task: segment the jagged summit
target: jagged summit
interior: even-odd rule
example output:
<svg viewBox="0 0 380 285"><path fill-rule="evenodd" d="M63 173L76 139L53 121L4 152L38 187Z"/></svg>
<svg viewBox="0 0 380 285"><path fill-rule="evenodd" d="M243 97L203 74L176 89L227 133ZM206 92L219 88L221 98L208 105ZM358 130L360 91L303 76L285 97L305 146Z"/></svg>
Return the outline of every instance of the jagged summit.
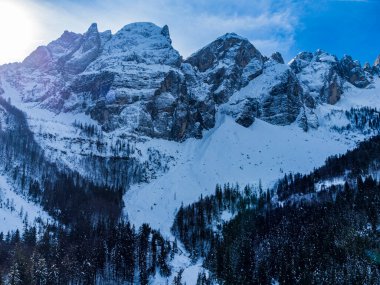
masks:
<svg viewBox="0 0 380 285"><path fill-rule="evenodd" d="M172 41L170 37L169 27L166 25L161 29L161 34L165 36L170 43L172 43Z"/></svg>
<svg viewBox="0 0 380 285"><path fill-rule="evenodd" d="M88 27L87 33L92 32L98 32L98 27L97 23L92 23L89 28Z"/></svg>
<svg viewBox="0 0 380 285"><path fill-rule="evenodd" d="M58 39L38 48L20 64L0 67L0 79L11 83L20 93L24 102L36 102L39 108L48 109L56 113L66 112L85 113L100 124L105 131L121 129L134 134L182 141L189 137L202 137L202 131L215 127L217 111L221 110L241 125L248 127L258 118L277 125L292 124L301 115L312 117L313 122L317 121L312 110L322 103L336 104L349 83L358 88L365 88L370 84L377 69L369 66L363 67L349 56L345 56L341 59L323 50L299 53L287 66L279 52L275 53L269 58L261 54L249 40L234 33L224 34L184 60L173 47L168 26L161 27L149 22L127 24L113 35L110 31L99 32L96 22L83 34L66 31Z"/></svg>
<svg viewBox="0 0 380 285"><path fill-rule="evenodd" d="M355 60L350 56L346 55L340 60L334 55L328 53L322 50L318 50L314 53L308 52L301 52L289 62L289 65L296 74L301 82L305 95L307 105L312 106L319 102L325 103L334 104L338 101L343 93L344 85L347 82L359 88L365 88L370 84L371 78L371 74L367 73L360 64L360 62Z"/></svg>
<svg viewBox="0 0 380 285"><path fill-rule="evenodd" d="M370 82L365 73L359 61L355 60L350 56L348 55L344 55L342 59L340 60L339 65L341 76L343 77L349 82L355 86L360 88L364 88L370 84Z"/></svg>
<svg viewBox="0 0 380 285"><path fill-rule="evenodd" d="M83 35L67 31L65 31L57 40L53 41L46 46L40 46L22 62L23 66L34 69L38 69L41 71L53 73L76 74L81 72L99 55L101 47L101 39L97 28L97 24L93 23Z"/></svg>
<svg viewBox="0 0 380 285"><path fill-rule="evenodd" d="M181 60L179 53L172 48L168 26L161 28L152 23L134 23L125 26L114 35L109 30L99 34L97 24L93 23L84 34L78 34L73 32L65 31L58 39L53 41L46 46L40 46L30 55L23 62L23 66L31 68L44 68L45 71L53 69L65 72L69 74L77 74L84 71L90 63L91 63L101 55L114 55L119 56L123 53L124 61L132 60L158 64L166 64L178 66Z"/></svg>
<svg viewBox="0 0 380 285"><path fill-rule="evenodd" d="M232 33L227 33L217 38L217 40L221 39L224 40L232 38L239 39L243 41L248 41L248 39L239 35L235 33L231 32Z"/></svg>
<svg viewBox="0 0 380 285"><path fill-rule="evenodd" d="M203 72L214 66L218 61L233 61L231 62L240 66L240 67L244 67L254 58L263 61L263 57L259 51L245 38L241 37L234 33L227 33L193 54L185 61L198 68L199 71Z"/></svg>
<svg viewBox="0 0 380 285"><path fill-rule="evenodd" d="M281 54L282 53L276 52L271 55L271 59L272 59L277 62L281 64L284 64L284 60Z"/></svg>
<svg viewBox="0 0 380 285"><path fill-rule="evenodd" d="M165 64L175 66L179 66L181 59L180 55L172 46L168 26L161 28L152 23L147 23L143 22L141 23L133 23L125 26L114 35L111 38L104 46L103 55L113 56L118 57L123 56L123 58L119 58L119 60L126 61L144 62L150 64Z"/></svg>
<svg viewBox="0 0 380 285"><path fill-rule="evenodd" d="M379 54L374 63L374 66L379 66L380 64L380 54Z"/></svg>
<svg viewBox="0 0 380 285"><path fill-rule="evenodd" d="M113 37L120 38L122 37L131 38L133 34L135 37L139 36L139 38L135 38L135 40L139 40L144 39L162 41L167 41L170 45L171 43L170 33L167 24L162 28L150 22L137 22L135 23L127 24L116 33Z"/></svg>

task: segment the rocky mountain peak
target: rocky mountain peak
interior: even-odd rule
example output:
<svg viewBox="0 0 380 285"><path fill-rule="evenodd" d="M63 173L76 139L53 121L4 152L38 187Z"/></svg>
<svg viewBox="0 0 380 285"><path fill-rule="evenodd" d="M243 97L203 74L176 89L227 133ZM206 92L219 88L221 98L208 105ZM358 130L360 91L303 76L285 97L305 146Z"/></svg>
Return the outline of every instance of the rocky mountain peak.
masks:
<svg viewBox="0 0 380 285"><path fill-rule="evenodd" d="M295 73L299 73L305 68L310 65L314 65L318 63L322 63L331 67L336 65L338 61L338 59L334 56L320 49L313 53L311 52L303 52L299 53L296 57L291 60L289 64L292 69Z"/></svg>
<svg viewBox="0 0 380 285"><path fill-rule="evenodd" d="M369 62L365 62L364 66L363 64L363 68L365 71L369 71L371 68L371 66Z"/></svg>
<svg viewBox="0 0 380 285"><path fill-rule="evenodd" d="M101 39L96 22L89 27L86 33L82 37L80 43L74 48L65 56L60 60L63 62L64 70L67 74L78 74L84 71L90 63L94 61L99 55L101 51Z"/></svg>
<svg viewBox="0 0 380 285"><path fill-rule="evenodd" d="M204 72L210 69L220 62L223 62L231 64L235 64L242 68L244 68L251 60L255 58L263 62L263 57L259 51L246 39L234 33L227 33L200 50L189 57L186 61L197 68L200 72Z"/></svg>
<svg viewBox="0 0 380 285"><path fill-rule="evenodd" d="M172 41L170 37L169 27L166 25L162 28L161 33L161 34L165 36L170 43L172 43Z"/></svg>
<svg viewBox="0 0 380 285"><path fill-rule="evenodd" d="M39 69L40 71L47 72L60 73L74 75L84 71L87 66L94 60L95 60L100 53L101 49L101 38L97 28L97 24L93 23L83 35L67 31L64 32L57 40L53 41L46 46L40 46L30 55L23 61L23 66L34 69Z"/></svg>
<svg viewBox="0 0 380 285"><path fill-rule="evenodd" d="M248 82L262 73L264 58L260 52L245 38L233 33L228 33L218 38L200 50L190 56L185 62L189 64L198 72L203 82L209 86L210 94L216 104L225 103L232 94L244 86L248 84Z"/></svg>
<svg viewBox="0 0 380 285"><path fill-rule="evenodd" d="M89 28L88 27L87 33L98 33L98 28L97 23L92 23Z"/></svg>
<svg viewBox="0 0 380 285"><path fill-rule="evenodd" d="M34 69L41 68L44 72L55 68L54 64L61 58L69 54L73 50L77 49L80 44L81 38L82 40L82 35L71 32L66 30L58 39L53 41L46 46L40 46L27 57L25 59L23 62L23 66Z"/></svg>
<svg viewBox="0 0 380 285"><path fill-rule="evenodd" d="M82 52L85 52L94 47L94 45L100 46L100 36L97 25L96 23L93 23L88 29L86 33L83 34L82 42Z"/></svg>
<svg viewBox="0 0 380 285"><path fill-rule="evenodd" d="M52 61L52 57L51 53L47 47L45 46L39 46L36 50L31 53L28 57L26 57L22 63L22 65L28 68L35 69L39 68L43 69L46 65Z"/></svg>
<svg viewBox="0 0 380 285"><path fill-rule="evenodd" d="M74 49L78 46L80 41L83 35L72 32L70 32L66 30L58 39L53 41L47 45L47 47L51 52L54 58L58 58L67 54L70 50Z"/></svg>
<svg viewBox="0 0 380 285"><path fill-rule="evenodd" d="M374 63L374 66L379 67L380 65L380 54L379 54Z"/></svg>
<svg viewBox="0 0 380 285"><path fill-rule="evenodd" d="M102 56L107 56L113 58L118 58L119 61L153 64L161 64L173 66L179 66L182 60L181 56L179 54L172 46L168 26L161 28L152 23L133 23L125 26L114 35L105 43Z"/></svg>
<svg viewBox="0 0 380 285"><path fill-rule="evenodd" d="M282 53L276 52L272 54L271 57L272 59L278 63L283 64L284 64L284 60L281 54Z"/></svg>
<svg viewBox="0 0 380 285"><path fill-rule="evenodd" d="M353 60L351 56L347 55L343 55L345 56L340 60L339 65L339 67L342 77L355 86L361 88L368 86L370 82L369 81L366 77L366 75L359 61Z"/></svg>
<svg viewBox="0 0 380 285"><path fill-rule="evenodd" d="M322 50L317 50L315 53L303 52L296 56L289 64L292 69L297 75L302 84L305 91L305 97L309 99L305 100L311 102L312 100L334 104L339 100L340 96L343 92L343 86L345 82L348 82L359 88L363 88L369 85L371 80L368 72L364 70L359 61L355 60L350 56L346 54L340 61L337 57Z"/></svg>
<svg viewBox="0 0 380 285"><path fill-rule="evenodd" d="M38 106L56 112L83 112L95 120L108 132L121 128L127 132L180 141L189 137L201 137L203 130L212 128L215 124L216 113L220 110L233 117L238 124L248 127L258 118L277 125L292 124L303 109L302 126L307 121L314 121L312 109L319 103L336 104L344 90L344 83L349 82L361 89L369 84L373 68L367 66L364 70L358 61L347 55L340 60L323 50L299 53L287 66L280 52L275 53L269 58L265 57L245 38L233 33L227 33L193 54L184 61L178 52L173 48L168 26L159 27L155 24L142 22L126 25L114 35L109 31L100 33L94 22L83 35L65 31L60 38L45 46L38 47L23 63L12 67L0 69L0 75L19 89L24 102L39 102Z"/></svg>
<svg viewBox="0 0 380 285"><path fill-rule="evenodd" d="M289 65L295 74L296 73L304 92L304 100L308 107L313 107L316 102L320 102L334 104L339 100L341 94L343 93L342 88L343 88L341 78L338 71L338 59L333 55L332 55L320 49L313 53L309 52L302 52L290 61Z"/></svg>

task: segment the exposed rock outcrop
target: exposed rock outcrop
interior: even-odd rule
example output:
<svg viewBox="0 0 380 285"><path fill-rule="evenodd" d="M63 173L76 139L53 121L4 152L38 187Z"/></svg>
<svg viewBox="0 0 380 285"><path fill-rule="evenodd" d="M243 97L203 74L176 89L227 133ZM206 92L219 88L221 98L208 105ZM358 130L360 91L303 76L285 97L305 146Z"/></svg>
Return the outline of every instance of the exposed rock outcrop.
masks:
<svg viewBox="0 0 380 285"><path fill-rule="evenodd" d="M355 86L361 88L363 88L369 85L370 83L366 76L366 75L363 69L358 61L354 61L351 56L346 55L340 60L339 65L340 72L342 76L342 77Z"/></svg>
<svg viewBox="0 0 380 285"><path fill-rule="evenodd" d="M85 113L98 122L104 130L111 131L121 129L128 133L180 141L190 137L201 138L202 131L214 127L218 110L234 117L237 123L249 128L257 117L272 124L285 125L298 121L300 126L305 130L313 126L318 127L312 110L320 103L335 104L340 98L347 82L361 89L369 85L374 75L380 68L378 59L373 67L366 65L362 67L348 55L339 60L334 56L320 50L314 53L302 52L287 65L279 52L275 53L269 58L263 56L248 40L233 33L225 34L198 51L184 61L178 52L173 48L168 26L159 27L151 23L134 23L125 26L114 35L109 31L99 32L95 23L83 34L65 31L59 39L38 48L20 64L14 64L0 67L0 79L5 80L20 92L23 102L36 102L39 108L48 109L56 113L64 112Z"/></svg>
<svg viewBox="0 0 380 285"><path fill-rule="evenodd" d="M299 80L304 91L304 96L307 106L311 107L318 103L324 103L335 104L339 99L343 91L344 80L341 78L339 70L339 62L336 57L321 50L317 50L314 54L309 52L303 52L296 56L290 63L291 69L296 73Z"/></svg>
<svg viewBox="0 0 380 285"><path fill-rule="evenodd" d="M264 120L270 123L281 125L286 125L295 121L300 111L301 103L302 89L296 76L287 65L281 64L274 60L269 60L264 64L263 73L252 81L245 87L233 95L228 103L223 108L224 112L236 118L236 122L246 127L251 125L256 117Z"/></svg>
<svg viewBox="0 0 380 285"><path fill-rule="evenodd" d="M261 54L248 40L233 33L229 33L219 38L202 49L190 56L185 62L190 64L200 73L199 77L202 81L210 86L210 90L214 101L218 104L227 102L230 96L236 91L248 84L248 82L262 73L264 58Z"/></svg>

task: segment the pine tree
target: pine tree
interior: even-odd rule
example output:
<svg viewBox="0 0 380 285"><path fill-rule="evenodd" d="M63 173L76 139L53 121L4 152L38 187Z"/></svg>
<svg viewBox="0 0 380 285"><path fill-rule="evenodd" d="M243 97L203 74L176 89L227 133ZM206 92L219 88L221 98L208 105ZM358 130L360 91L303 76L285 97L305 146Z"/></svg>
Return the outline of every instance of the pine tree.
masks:
<svg viewBox="0 0 380 285"><path fill-rule="evenodd" d="M9 272L8 275L8 279L9 285L22 285L21 275L20 272L19 265L16 261L11 267Z"/></svg>
<svg viewBox="0 0 380 285"><path fill-rule="evenodd" d="M47 284L48 280L49 272L47 264L45 258L38 253L39 252L34 252L31 259L32 261L32 270L31 268L32 274L32 278L33 284L38 285L43 285Z"/></svg>
<svg viewBox="0 0 380 285"><path fill-rule="evenodd" d="M147 224L143 224L141 228L140 227L139 240L139 249L138 256L139 260L140 284L144 285L148 284L148 263L147 265L148 250L149 242L150 228Z"/></svg>
<svg viewBox="0 0 380 285"><path fill-rule="evenodd" d="M182 285L182 276L184 269L182 269L178 272L177 276L174 277L173 281L173 285Z"/></svg>

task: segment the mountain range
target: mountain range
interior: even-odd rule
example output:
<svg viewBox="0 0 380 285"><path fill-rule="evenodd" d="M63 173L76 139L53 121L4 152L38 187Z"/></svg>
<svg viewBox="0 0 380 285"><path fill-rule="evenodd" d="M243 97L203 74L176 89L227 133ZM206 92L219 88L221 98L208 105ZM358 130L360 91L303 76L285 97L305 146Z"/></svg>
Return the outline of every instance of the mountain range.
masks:
<svg viewBox="0 0 380 285"><path fill-rule="evenodd" d="M65 31L61 37L45 46L40 46L20 63L13 63L0 66L0 129L3 145L0 154L0 216L4 221L0 229L4 232L25 228L25 223L44 225L64 220L69 224L68 207L60 201L52 207L42 194L46 189L46 181L53 184L68 178L78 189L104 187L120 193L121 215L137 227L147 223L170 240L174 239L171 226L181 204L193 203L202 195L212 194L216 184L231 183L248 184L271 189L285 173L307 173L322 165L329 156L343 153L355 147L357 143L378 134L380 127L380 54L373 64L361 64L348 55L340 59L322 50L299 53L287 64L279 52L266 57L247 39L233 33L227 33L185 59L173 48L168 26L159 27L151 23L131 23L114 34L109 31L99 32L96 24L92 24L84 35ZM177 274L182 268L187 284L196 284L192 278L203 266L193 262L184 253L173 260L172 265ZM150 281L157 284L165 284L162 278L157 276ZM96 202L114 199L99 195ZM31 193L33 183L38 184L39 191Z"/></svg>

